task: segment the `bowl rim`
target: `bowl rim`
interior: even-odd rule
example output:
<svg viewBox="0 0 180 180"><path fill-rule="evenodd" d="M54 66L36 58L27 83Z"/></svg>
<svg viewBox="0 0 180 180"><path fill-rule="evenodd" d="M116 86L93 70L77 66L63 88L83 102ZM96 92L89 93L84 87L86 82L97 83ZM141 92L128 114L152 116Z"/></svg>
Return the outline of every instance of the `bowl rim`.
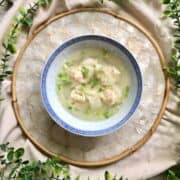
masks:
<svg viewBox="0 0 180 180"><path fill-rule="evenodd" d="M74 134L89 137L93 137L106 135L111 133L117 130L123 126L130 118L134 113L138 106L141 98L142 92L142 75L138 64L136 60L129 50L127 48L117 41L108 37L100 35L82 35L70 39L66 41L55 49L51 55L49 57L42 71L41 76L41 85L40 83L41 95L42 101L46 110L52 119L60 126L66 130ZM51 64L60 53L65 49L74 44L86 40L94 40L103 41L112 45L121 50L121 51L124 55L128 57L127 59L129 60L133 67L134 68L137 79L137 90L136 97L129 111L124 117L124 118L119 121L114 125L104 129L98 130L86 130L78 129L74 127L67 123L56 114L51 106L47 97L46 86L46 79L49 68Z"/></svg>

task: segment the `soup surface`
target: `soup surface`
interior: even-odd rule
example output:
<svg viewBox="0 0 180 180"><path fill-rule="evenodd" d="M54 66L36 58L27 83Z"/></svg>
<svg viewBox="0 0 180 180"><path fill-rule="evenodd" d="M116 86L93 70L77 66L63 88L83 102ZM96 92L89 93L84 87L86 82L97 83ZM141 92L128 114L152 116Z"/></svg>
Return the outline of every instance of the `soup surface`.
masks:
<svg viewBox="0 0 180 180"><path fill-rule="evenodd" d="M129 92L129 85L130 79L126 70L125 66L119 57L115 54L109 51L104 49L99 49L88 48L76 51L67 58L64 62L63 66L61 67L56 81L57 85L57 92L60 99L61 104L69 111L74 115L84 120L99 120L106 119L114 115L120 108L122 104L128 96Z"/></svg>

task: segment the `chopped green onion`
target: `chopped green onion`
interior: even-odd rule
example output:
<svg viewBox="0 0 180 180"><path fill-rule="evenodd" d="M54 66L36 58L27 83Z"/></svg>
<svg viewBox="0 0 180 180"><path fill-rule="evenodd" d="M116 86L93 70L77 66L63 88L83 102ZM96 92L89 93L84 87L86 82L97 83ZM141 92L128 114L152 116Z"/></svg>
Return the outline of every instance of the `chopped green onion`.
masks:
<svg viewBox="0 0 180 180"><path fill-rule="evenodd" d="M91 86L92 88L98 85L100 81L99 80L97 77L93 77L91 80Z"/></svg>
<svg viewBox="0 0 180 180"><path fill-rule="evenodd" d="M108 111L107 111L103 113L104 117L107 118L111 117L113 115L112 112Z"/></svg>
<svg viewBox="0 0 180 180"><path fill-rule="evenodd" d="M129 93L129 88L130 90L129 86L126 86L124 93L124 96L127 97Z"/></svg>
<svg viewBox="0 0 180 180"><path fill-rule="evenodd" d="M62 84L69 84L70 82L70 80L68 74L65 72L61 72L60 74L59 72L58 79L59 82L57 83Z"/></svg>
<svg viewBox="0 0 180 180"><path fill-rule="evenodd" d="M84 66L83 66L81 70L84 77L87 77L89 73L89 69Z"/></svg>
<svg viewBox="0 0 180 180"><path fill-rule="evenodd" d="M64 69L66 69L71 66L72 66L72 62L68 61L66 61L63 66Z"/></svg>

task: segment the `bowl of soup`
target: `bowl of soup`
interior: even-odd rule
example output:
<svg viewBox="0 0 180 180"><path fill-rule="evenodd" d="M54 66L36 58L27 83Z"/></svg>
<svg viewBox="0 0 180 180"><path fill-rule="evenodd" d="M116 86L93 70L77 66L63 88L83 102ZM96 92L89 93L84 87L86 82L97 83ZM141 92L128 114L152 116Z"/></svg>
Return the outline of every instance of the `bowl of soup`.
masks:
<svg viewBox="0 0 180 180"><path fill-rule="evenodd" d="M140 69L135 59L128 49L116 41L107 37L96 35L86 35L73 38L60 45L50 56L42 72L41 85L41 92L42 100L46 110L54 121L60 126L70 132L78 135L92 137L105 135L114 132L123 126L131 117L137 108L140 101L142 90L142 79Z"/></svg>

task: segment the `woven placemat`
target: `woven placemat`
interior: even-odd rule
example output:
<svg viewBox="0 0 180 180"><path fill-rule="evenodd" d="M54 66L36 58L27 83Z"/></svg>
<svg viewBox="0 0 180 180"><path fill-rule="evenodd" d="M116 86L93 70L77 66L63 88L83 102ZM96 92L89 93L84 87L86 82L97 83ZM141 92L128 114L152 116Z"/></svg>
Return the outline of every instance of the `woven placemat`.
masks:
<svg viewBox="0 0 180 180"><path fill-rule="evenodd" d="M160 121L166 105L169 91L169 82L162 69L166 66L162 52L156 42L150 34L143 28L131 21L106 10L85 8L73 10L57 15L40 26L31 36L19 54L14 69L12 91L13 89L13 103L14 109L18 122L25 133L34 144L41 150L49 155L58 156L63 160L69 163L82 166L98 166L108 164L118 160L132 153L144 144L151 136L156 129ZM42 103L40 93L40 84L41 72L46 61L55 48L70 38L88 34L95 34L104 35L118 41L129 49L137 60L143 76L143 91L140 105L128 123L120 129L112 134L101 137L96 137L92 138L82 137L72 134L59 127L48 115Z"/></svg>

